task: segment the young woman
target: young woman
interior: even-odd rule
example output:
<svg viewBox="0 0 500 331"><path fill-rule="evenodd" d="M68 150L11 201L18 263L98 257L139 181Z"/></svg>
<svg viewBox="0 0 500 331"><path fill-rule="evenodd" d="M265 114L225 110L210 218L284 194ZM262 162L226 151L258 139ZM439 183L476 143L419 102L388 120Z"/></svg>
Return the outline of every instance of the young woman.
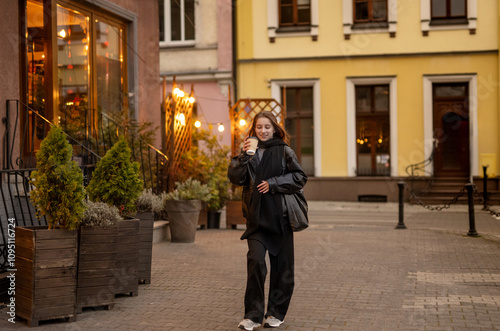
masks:
<svg viewBox="0 0 500 331"><path fill-rule="evenodd" d="M267 327L277 327L282 324L288 309L294 287L294 256L293 233L288 218L283 194L290 194L299 191L305 185L307 178L298 161L294 152L286 143L289 134L278 124L275 116L270 111L263 111L255 116L248 135L258 137L258 148L254 156L246 153L250 146L250 141L246 139L240 154L232 159L228 171L228 177L233 184L243 186L243 213L247 221L247 227L241 239L247 239L248 246L247 261L247 283L245 295L245 315L238 327L245 330L252 330L263 323ZM270 281L267 310L264 314L265 301L264 286L267 271L265 257L267 252L269 254L270 264Z"/></svg>

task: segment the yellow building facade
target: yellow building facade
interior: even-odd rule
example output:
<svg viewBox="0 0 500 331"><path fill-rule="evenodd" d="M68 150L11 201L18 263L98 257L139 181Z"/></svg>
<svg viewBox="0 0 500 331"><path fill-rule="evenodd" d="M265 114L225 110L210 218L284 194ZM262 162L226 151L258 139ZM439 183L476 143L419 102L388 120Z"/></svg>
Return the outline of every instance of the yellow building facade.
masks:
<svg viewBox="0 0 500 331"><path fill-rule="evenodd" d="M457 1L458 7L444 0L435 5L429 0L410 0L364 1L362 7L355 0L289 0L238 0L236 10L237 98L273 98L287 106L287 114L293 117L285 122L295 140L292 144L311 177L306 192L310 199L325 200L357 200L364 196L380 196L394 202L397 198L397 181L408 176L409 166L433 157L420 172L423 177L477 178L483 174L483 166L487 166L488 177L496 177L500 173L499 98L499 8L497 0L480 0Z"/></svg>

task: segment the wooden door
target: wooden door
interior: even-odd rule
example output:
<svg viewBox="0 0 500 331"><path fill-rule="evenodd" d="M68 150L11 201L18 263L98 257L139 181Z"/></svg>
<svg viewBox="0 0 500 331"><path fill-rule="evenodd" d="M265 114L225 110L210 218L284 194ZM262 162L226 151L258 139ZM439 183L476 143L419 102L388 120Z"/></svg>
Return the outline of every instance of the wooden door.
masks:
<svg viewBox="0 0 500 331"><path fill-rule="evenodd" d="M437 140L437 146L434 158L434 175L437 177L465 177L469 176L470 168L469 143L469 114L467 98L468 94L468 86L465 82L460 84L434 84L433 89L434 102L433 111L434 138Z"/></svg>

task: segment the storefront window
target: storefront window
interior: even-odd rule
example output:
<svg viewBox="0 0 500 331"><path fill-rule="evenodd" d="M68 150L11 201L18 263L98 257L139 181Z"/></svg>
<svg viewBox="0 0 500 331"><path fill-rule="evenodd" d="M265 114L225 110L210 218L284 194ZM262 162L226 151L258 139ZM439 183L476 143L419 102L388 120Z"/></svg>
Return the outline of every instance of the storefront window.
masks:
<svg viewBox="0 0 500 331"><path fill-rule="evenodd" d="M25 126L29 131L27 136L32 137L26 146L27 150L35 150L39 148L40 142L43 138L45 129L43 120L34 114L33 110L42 116L46 116L45 109L45 92L44 87L45 61L46 57L44 51L45 37L43 7L42 1L33 1L29 0L27 4L26 16L27 38L26 42L27 68L26 93L28 108L26 121L30 124Z"/></svg>
<svg viewBox="0 0 500 331"><path fill-rule="evenodd" d="M89 101L89 71L90 67L89 62L89 17L82 14L74 10L58 6L57 11L57 47L59 94L59 112L57 120L62 126L67 133L73 137L82 139L85 133L86 118L88 117Z"/></svg>
<svg viewBox="0 0 500 331"><path fill-rule="evenodd" d="M60 124L67 133L78 141L88 139L89 128L98 116L97 112L103 112L119 120L126 106L125 99L127 89L125 48L126 32L124 23L115 16L109 16L95 8L88 8L75 3L75 7L65 1L57 5L56 15L50 16L52 2L38 0L27 0L25 16L23 20L26 24L26 48L23 69L26 74L22 79L27 111L22 116L26 153L33 154L39 149L40 142L48 130L48 125L43 118L53 123ZM55 31L49 30L55 20Z"/></svg>
<svg viewBox="0 0 500 331"><path fill-rule="evenodd" d="M97 88L97 104L98 110L113 115L118 118L122 109L124 96L123 87L124 79L122 63L123 63L122 29L106 22L96 21L96 66Z"/></svg>

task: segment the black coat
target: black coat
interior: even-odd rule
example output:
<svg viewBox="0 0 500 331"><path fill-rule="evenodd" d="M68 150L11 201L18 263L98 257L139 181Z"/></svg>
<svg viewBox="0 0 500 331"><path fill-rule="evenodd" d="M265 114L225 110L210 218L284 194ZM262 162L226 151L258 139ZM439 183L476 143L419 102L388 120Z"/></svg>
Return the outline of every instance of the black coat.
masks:
<svg viewBox="0 0 500 331"><path fill-rule="evenodd" d="M289 194L297 192L304 187L307 181L307 176L302 169L294 152L289 146L284 146L284 156L282 164L282 175L266 179L269 184L269 192L272 194ZM253 156L242 153L233 157L228 168L228 178L234 185L243 186L243 193L242 200L243 216L248 220L250 214L248 210L256 176L256 171L258 164L256 158L257 153ZM287 213L285 208L284 213Z"/></svg>

